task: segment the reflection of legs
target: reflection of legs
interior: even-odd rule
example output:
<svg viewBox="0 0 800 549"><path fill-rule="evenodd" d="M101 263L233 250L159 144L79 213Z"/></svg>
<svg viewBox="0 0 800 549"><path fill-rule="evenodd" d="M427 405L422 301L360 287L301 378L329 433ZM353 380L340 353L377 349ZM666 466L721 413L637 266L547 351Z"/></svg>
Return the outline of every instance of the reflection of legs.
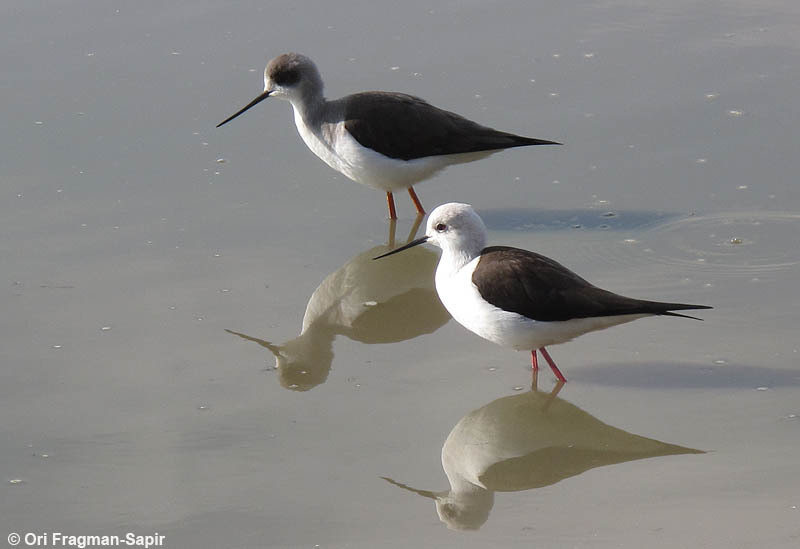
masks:
<svg viewBox="0 0 800 549"><path fill-rule="evenodd" d="M396 226L397 223L395 219L390 219L389 230L389 236L387 246L392 250L395 246Z"/></svg>
<svg viewBox="0 0 800 549"><path fill-rule="evenodd" d="M419 214L416 217L408 236L406 244L410 242L415 238L423 219L423 215Z"/></svg>
<svg viewBox="0 0 800 549"><path fill-rule="evenodd" d="M531 381L531 390L535 392L538 392L538 369L534 369L532 370Z"/></svg>
<svg viewBox="0 0 800 549"><path fill-rule="evenodd" d="M558 380L545 401L541 410L546 411L562 389L566 381ZM538 392L538 368L536 355L536 351L532 351L532 373L531 390L534 392ZM548 352L545 350L543 355ZM549 357L549 354L545 355Z"/></svg>
<svg viewBox="0 0 800 549"><path fill-rule="evenodd" d="M420 201L413 188L414 187L408 187L408 192L414 204L419 215L424 215L425 211Z"/></svg>
<svg viewBox="0 0 800 549"><path fill-rule="evenodd" d="M547 398L543 406L542 410L545 411L548 409L564 385L564 382L558 381Z"/></svg>
<svg viewBox="0 0 800 549"><path fill-rule="evenodd" d="M389 215L390 219L395 220L397 219L396 211L395 206L393 195L391 192L387 192L387 203L389 211Z"/></svg>
<svg viewBox="0 0 800 549"><path fill-rule="evenodd" d="M542 355L548 363L551 369L557 378L561 382L566 382L567 380L560 371L551 357L545 348L546 347L542 347L538 350L542 353Z"/></svg>

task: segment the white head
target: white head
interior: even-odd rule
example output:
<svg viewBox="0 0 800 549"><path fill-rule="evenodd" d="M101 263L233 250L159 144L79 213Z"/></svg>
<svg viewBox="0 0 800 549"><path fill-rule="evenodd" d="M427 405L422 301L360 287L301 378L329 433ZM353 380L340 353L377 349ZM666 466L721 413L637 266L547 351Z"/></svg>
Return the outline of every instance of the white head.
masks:
<svg viewBox="0 0 800 549"><path fill-rule="evenodd" d="M427 223L426 236L428 241L441 248L445 254L462 255L468 256L470 260L480 254L486 244L486 238L487 230L482 220L470 205L461 203L448 203L435 208L431 213Z"/></svg>
<svg viewBox="0 0 800 549"><path fill-rule="evenodd" d="M384 257L426 242L430 242L442 249L449 262L459 268L478 256L485 247L487 231L482 220L470 205L461 203L447 203L434 209L429 216L425 236L379 257Z"/></svg>
<svg viewBox="0 0 800 549"><path fill-rule="evenodd" d="M264 91L244 107L218 125L220 127L270 96L287 100L295 104L306 103L322 99L323 83L317 67L309 57L296 53L286 53L273 58L266 67L264 73Z"/></svg>

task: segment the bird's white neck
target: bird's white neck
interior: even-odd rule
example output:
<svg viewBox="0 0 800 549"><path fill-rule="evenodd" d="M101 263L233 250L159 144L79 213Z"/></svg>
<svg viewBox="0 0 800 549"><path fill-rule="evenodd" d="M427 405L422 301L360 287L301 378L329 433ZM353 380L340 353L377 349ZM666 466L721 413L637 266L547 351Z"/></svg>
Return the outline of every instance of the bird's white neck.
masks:
<svg viewBox="0 0 800 549"><path fill-rule="evenodd" d="M314 120L323 112L326 101L321 89L312 88L314 89L303 90L303 92L289 99L295 113L295 118L300 118L307 125Z"/></svg>
<svg viewBox="0 0 800 549"><path fill-rule="evenodd" d="M478 254L465 253L464 250L453 251L449 250L444 251L437 270L442 270L443 274L447 274L451 275L455 274L472 261Z"/></svg>
<svg viewBox="0 0 800 549"><path fill-rule="evenodd" d="M443 251L439 265L439 269L446 265L446 269L454 273L458 271L480 255L486 244L486 239L484 235L478 234L472 234L465 238L460 239L456 242L445 242L442 247Z"/></svg>

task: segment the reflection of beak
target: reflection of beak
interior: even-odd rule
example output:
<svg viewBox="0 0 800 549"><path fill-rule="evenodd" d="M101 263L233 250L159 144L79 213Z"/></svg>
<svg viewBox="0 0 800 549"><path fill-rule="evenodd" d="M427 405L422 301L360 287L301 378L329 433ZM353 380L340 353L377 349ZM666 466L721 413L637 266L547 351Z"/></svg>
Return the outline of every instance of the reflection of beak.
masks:
<svg viewBox="0 0 800 549"><path fill-rule="evenodd" d="M282 346L278 346L271 343L265 340L260 339L237 332L231 330L225 329L226 332L236 335L246 340L255 342L269 350L277 357L281 355Z"/></svg>
<svg viewBox="0 0 800 549"><path fill-rule="evenodd" d="M373 258L375 260L383 258L416 246L425 243L429 238L428 236L424 236L410 242L405 245L386 253Z"/></svg>
<svg viewBox="0 0 800 549"><path fill-rule="evenodd" d="M431 491L415 489L387 477L381 477L381 478L394 485L419 495L425 497L432 499L437 500L442 494Z"/></svg>
<svg viewBox="0 0 800 549"><path fill-rule="evenodd" d="M240 115L252 107L269 97L272 92L271 90L265 90L247 105L243 108L222 122L216 126L218 128L223 125Z"/></svg>

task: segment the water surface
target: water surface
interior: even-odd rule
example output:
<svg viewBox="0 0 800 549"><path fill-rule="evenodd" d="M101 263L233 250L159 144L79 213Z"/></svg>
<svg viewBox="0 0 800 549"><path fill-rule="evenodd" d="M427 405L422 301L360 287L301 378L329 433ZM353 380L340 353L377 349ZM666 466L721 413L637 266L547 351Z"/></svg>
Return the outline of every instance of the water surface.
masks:
<svg viewBox="0 0 800 549"><path fill-rule="evenodd" d="M795 547L800 539L798 305L800 202L796 132L800 9L791 1L662 2L644 1L563 3L323 2L19 3L0 7L5 131L0 134L0 349L0 533L164 534L166 547L753 547ZM382 194L347 181L313 156L297 136L288 104L268 101L220 130L213 127L261 89L261 71L270 57L288 50L303 51L319 63L330 98L370 88L408 92L497 128L565 143L561 146L507 151L473 164L454 167L416 188L427 207L454 200L472 203L487 221L491 242L520 246L552 256L600 286L636 297L710 304L701 322L670 318L645 319L550 349L570 381L548 402L554 383L543 371L533 392L526 355L493 346L448 320L432 289L436 252L419 248L393 267L369 261L392 240ZM423 495L444 492L460 474L479 511L467 529ZM573 458L561 442L592 440L593 428L615 443L610 461L591 443ZM399 195L396 243L413 231L413 206ZM486 431L506 446L468 453Z"/></svg>

